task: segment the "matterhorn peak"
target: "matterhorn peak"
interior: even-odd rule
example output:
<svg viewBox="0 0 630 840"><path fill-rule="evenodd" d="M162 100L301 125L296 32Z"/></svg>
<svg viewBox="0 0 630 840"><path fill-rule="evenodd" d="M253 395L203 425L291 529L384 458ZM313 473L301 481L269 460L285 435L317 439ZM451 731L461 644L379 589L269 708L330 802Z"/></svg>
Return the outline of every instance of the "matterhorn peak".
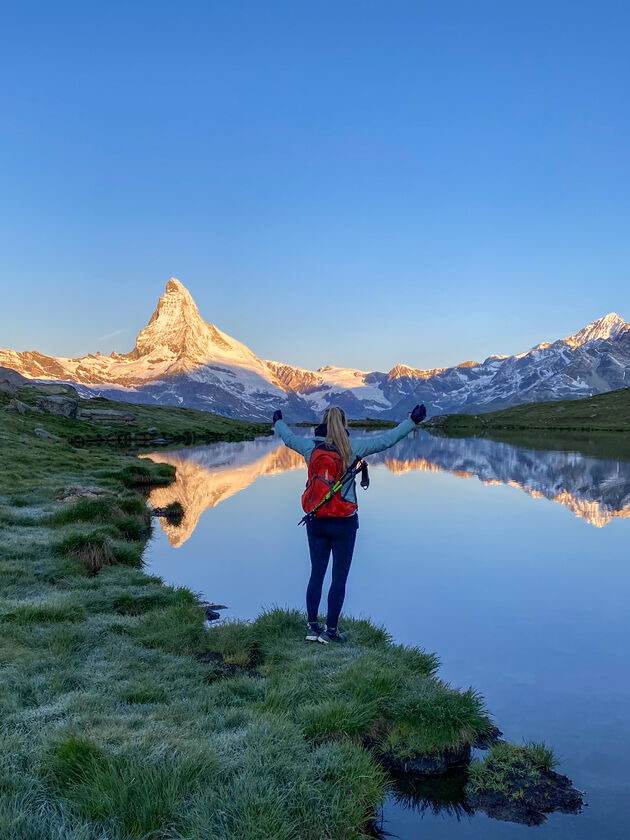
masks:
<svg viewBox="0 0 630 840"><path fill-rule="evenodd" d="M157 354L162 358L169 356L177 357L195 355L202 351L207 326L201 317L192 296L182 283L175 278L170 278L166 286L165 292L160 298L147 326L139 333L133 353L135 358Z"/></svg>
<svg viewBox="0 0 630 840"><path fill-rule="evenodd" d="M167 283L165 288L166 293L175 293L184 294L190 297L190 293L178 278L171 277Z"/></svg>
<svg viewBox="0 0 630 840"><path fill-rule="evenodd" d="M197 370L201 366L212 361L220 361L231 364L248 364L267 372L262 363L246 346L221 331L213 324L204 321L190 292L177 278L170 278L166 285L165 293L161 296L147 326L138 334L135 347L129 357L138 360L144 358L151 367L167 365L168 374Z"/></svg>
<svg viewBox="0 0 630 840"><path fill-rule="evenodd" d="M609 339L615 337L628 326L623 318L615 312L611 312L586 326L581 330L575 334L564 339L564 342L574 348L595 340Z"/></svg>

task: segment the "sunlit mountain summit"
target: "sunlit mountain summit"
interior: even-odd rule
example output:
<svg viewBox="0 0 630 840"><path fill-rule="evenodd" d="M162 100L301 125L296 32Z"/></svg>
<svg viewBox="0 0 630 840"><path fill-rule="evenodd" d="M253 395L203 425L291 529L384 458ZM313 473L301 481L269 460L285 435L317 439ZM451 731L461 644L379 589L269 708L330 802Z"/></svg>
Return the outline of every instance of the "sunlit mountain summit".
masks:
<svg viewBox="0 0 630 840"><path fill-rule="evenodd" d="M402 418L416 402L425 402L430 414L488 411L525 402L584 397L630 385L630 324L613 312L591 323L567 338L540 344L514 356L492 355L482 362L466 361L452 367L424 369L399 363L387 373L329 366L310 371L279 361L263 360L245 345L203 319L188 289L178 280L171 277L146 327L139 332L134 348L129 353L96 354L78 358L52 357L33 351L0 350L0 365L32 379L74 382L83 396L102 396L131 401L193 407L241 418L267 420L276 408L281 408L287 419L315 419L331 404L341 405L351 417Z"/></svg>

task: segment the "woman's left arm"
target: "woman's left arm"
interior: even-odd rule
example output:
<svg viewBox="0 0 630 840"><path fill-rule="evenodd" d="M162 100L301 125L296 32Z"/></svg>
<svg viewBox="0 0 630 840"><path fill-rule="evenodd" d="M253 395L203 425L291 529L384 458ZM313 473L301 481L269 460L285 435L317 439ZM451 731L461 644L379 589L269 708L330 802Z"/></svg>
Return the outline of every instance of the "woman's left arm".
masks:
<svg viewBox="0 0 630 840"><path fill-rule="evenodd" d="M362 458L389 448L407 436L416 426L412 419L407 418L394 428L383 434L375 437L362 439L352 439L351 444L353 452L356 457Z"/></svg>

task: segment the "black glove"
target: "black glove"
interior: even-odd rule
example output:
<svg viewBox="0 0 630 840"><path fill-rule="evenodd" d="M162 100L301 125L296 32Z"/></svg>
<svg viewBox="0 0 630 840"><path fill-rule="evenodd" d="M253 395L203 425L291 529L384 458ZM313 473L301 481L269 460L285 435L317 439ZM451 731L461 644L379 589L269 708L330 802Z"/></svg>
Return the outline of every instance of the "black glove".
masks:
<svg viewBox="0 0 630 840"><path fill-rule="evenodd" d="M274 425L278 420L282 419L282 414L281 410L276 410L273 415L272 422Z"/></svg>
<svg viewBox="0 0 630 840"><path fill-rule="evenodd" d="M415 424L419 424L426 418L427 412L424 404L417 404L413 409L410 416Z"/></svg>

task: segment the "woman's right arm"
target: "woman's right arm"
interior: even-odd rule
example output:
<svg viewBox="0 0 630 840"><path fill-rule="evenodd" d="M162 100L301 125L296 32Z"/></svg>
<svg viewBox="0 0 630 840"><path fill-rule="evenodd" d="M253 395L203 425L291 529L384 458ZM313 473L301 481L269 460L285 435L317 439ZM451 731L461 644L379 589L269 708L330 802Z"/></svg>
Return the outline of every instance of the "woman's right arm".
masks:
<svg viewBox="0 0 630 840"><path fill-rule="evenodd" d="M358 438L351 441L352 449L355 456L361 458L384 450L394 445L408 435L415 427L415 423L410 419L404 419L399 425L385 433L371 438Z"/></svg>
<svg viewBox="0 0 630 840"><path fill-rule="evenodd" d="M280 419L274 423L274 430L288 447L308 458L314 446L312 439L305 438L297 435L292 432L284 420Z"/></svg>
<svg viewBox="0 0 630 840"><path fill-rule="evenodd" d="M410 418L404 420L394 428L383 434L372 438L356 439L352 441L352 446L355 456L361 458L384 450L392 446L405 437L426 417L426 410L424 405L417 404L411 412Z"/></svg>

